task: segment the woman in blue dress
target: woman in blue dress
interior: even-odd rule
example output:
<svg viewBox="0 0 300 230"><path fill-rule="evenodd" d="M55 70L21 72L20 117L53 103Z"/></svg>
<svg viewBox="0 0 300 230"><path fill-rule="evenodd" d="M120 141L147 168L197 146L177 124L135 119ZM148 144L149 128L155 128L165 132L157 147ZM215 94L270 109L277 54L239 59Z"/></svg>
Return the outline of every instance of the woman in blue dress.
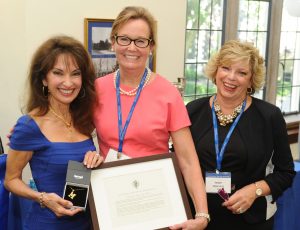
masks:
<svg viewBox="0 0 300 230"><path fill-rule="evenodd" d="M81 43L71 37L63 36L58 36L49 39L40 46L33 57L28 77L29 93L28 101L25 107L26 114L19 118L10 139L10 148L8 155L5 182L6 188L15 194L35 201L24 222L26 229L46 230L71 229L90 229L91 218L89 213L79 208L74 208L72 203L62 198L64 189L68 161L72 160L82 162L88 168L96 167L102 162L102 158L96 153L91 134L94 129L92 118L93 109L95 102L95 96L94 85L95 75L92 62L87 52ZM37 187L37 191L30 189L22 180L22 171L29 161L32 175Z"/></svg>

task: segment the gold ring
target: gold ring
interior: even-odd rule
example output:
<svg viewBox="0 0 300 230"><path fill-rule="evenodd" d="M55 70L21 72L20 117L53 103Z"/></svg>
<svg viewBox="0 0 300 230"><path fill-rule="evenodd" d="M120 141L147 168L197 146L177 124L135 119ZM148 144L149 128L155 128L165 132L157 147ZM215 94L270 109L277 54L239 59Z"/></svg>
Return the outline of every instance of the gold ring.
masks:
<svg viewBox="0 0 300 230"><path fill-rule="evenodd" d="M240 207L241 208L237 209L237 213L241 214L245 211Z"/></svg>

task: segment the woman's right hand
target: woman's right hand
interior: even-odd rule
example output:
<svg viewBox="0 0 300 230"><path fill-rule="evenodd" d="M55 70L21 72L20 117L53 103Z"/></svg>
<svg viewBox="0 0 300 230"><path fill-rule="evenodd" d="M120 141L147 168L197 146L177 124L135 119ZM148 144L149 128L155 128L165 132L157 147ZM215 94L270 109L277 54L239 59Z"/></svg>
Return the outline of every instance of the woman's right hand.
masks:
<svg viewBox="0 0 300 230"><path fill-rule="evenodd" d="M174 229L187 230L202 230L206 228L208 224L208 220L206 218L202 217L201 218L191 219L184 222L183 223L174 225L169 227L169 229L176 230Z"/></svg>
<svg viewBox="0 0 300 230"><path fill-rule="evenodd" d="M45 207L50 209L50 210L54 212L57 217L68 216L72 216L82 211L84 211L80 208L73 208L73 204L69 201L65 200L56 194L54 193L44 193L42 196L42 201Z"/></svg>
<svg viewBox="0 0 300 230"><path fill-rule="evenodd" d="M97 167L102 163L104 159L103 158L100 154L95 151L89 151L87 152L86 152L83 163L87 168L93 168Z"/></svg>

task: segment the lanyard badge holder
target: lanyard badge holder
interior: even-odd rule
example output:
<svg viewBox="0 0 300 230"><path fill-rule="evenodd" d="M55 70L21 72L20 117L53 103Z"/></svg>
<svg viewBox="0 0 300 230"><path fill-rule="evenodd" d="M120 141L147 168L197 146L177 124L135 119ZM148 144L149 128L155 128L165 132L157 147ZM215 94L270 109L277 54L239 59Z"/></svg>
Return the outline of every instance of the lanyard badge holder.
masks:
<svg viewBox="0 0 300 230"><path fill-rule="evenodd" d="M216 155L217 167L216 172L206 172L206 192L209 193L216 193L220 195L225 201L229 199L229 195L227 194L231 193L231 173L229 172L221 172L221 164L222 162L225 149L234 130L241 116L244 111L246 104L246 98L243 103L241 112L235 120L226 136L220 151L219 146L219 142L218 129L217 120L214 108L214 102L216 98L216 96L213 101L212 108L212 113L214 132L214 138Z"/></svg>
<svg viewBox="0 0 300 230"><path fill-rule="evenodd" d="M126 132L133 114L135 108L138 101L145 82L148 71L148 69L146 68L143 75L137 90L133 103L131 107L127 118L125 122L124 127L122 127L122 112L121 105L120 86L120 72L117 73L116 82L116 90L118 118L118 130L119 144L117 154L117 160L120 160L124 154L122 152L123 148L123 144L125 137Z"/></svg>

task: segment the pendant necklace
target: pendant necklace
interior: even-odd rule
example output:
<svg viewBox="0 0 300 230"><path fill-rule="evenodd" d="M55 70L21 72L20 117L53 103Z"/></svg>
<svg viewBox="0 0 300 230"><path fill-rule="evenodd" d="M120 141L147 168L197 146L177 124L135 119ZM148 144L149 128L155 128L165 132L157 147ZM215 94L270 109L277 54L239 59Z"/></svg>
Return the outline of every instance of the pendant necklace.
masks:
<svg viewBox="0 0 300 230"><path fill-rule="evenodd" d="M76 189L70 186L68 187L72 190L71 191L68 195L68 197L72 199L72 200L77 196L76 191L86 190L84 188L80 188Z"/></svg>
<svg viewBox="0 0 300 230"><path fill-rule="evenodd" d="M69 131L72 132L71 128L72 122L73 121L68 122L61 116L57 114L51 106L49 106L49 108L50 112L63 122Z"/></svg>

